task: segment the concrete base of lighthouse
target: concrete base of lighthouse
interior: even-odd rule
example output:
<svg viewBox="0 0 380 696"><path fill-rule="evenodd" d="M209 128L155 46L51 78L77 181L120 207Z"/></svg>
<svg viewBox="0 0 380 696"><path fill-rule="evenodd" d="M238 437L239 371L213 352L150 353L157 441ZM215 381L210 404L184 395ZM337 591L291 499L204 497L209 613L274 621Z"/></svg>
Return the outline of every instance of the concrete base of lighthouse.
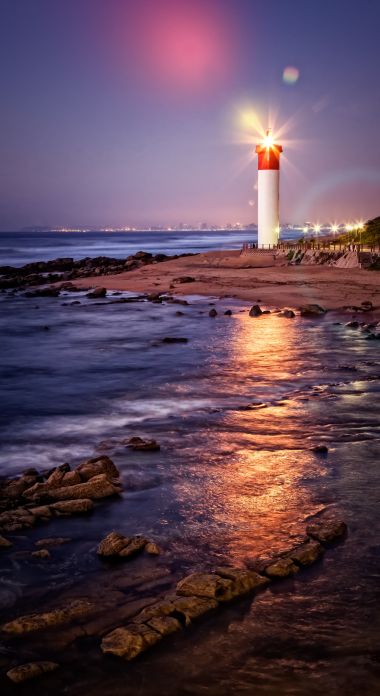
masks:
<svg viewBox="0 0 380 696"><path fill-rule="evenodd" d="M279 236L279 169L263 169L258 171L258 247L272 247L278 244Z"/></svg>

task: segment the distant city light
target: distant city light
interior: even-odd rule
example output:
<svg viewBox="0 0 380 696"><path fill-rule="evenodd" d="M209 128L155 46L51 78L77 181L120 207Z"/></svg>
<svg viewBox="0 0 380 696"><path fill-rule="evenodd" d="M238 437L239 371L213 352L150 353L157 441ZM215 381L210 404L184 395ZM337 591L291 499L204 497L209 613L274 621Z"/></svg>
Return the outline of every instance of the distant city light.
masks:
<svg viewBox="0 0 380 696"><path fill-rule="evenodd" d="M336 224L332 224L331 227L331 232L336 233L339 229L339 225Z"/></svg>
<svg viewBox="0 0 380 696"><path fill-rule="evenodd" d="M321 225L319 224L315 224L313 227L314 232L317 234L321 231Z"/></svg>
<svg viewBox="0 0 380 696"><path fill-rule="evenodd" d="M309 229L308 226L304 226L303 228L303 232L306 233L307 233Z"/></svg>
<svg viewBox="0 0 380 696"><path fill-rule="evenodd" d="M352 224L348 223L345 226L345 230L348 232L353 231L354 227Z"/></svg>

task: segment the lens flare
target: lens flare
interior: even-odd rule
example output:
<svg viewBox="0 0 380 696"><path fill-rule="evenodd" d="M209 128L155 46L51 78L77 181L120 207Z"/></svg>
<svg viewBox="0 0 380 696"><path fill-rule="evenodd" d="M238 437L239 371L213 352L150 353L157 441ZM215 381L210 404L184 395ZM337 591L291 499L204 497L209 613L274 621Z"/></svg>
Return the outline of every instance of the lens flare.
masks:
<svg viewBox="0 0 380 696"><path fill-rule="evenodd" d="M299 69L293 66L288 66L284 69L282 78L284 83L289 85L293 85L294 84L298 81L300 74L300 73Z"/></svg>
<svg viewBox="0 0 380 696"><path fill-rule="evenodd" d="M177 95L200 93L208 95L226 84L234 74L235 60L237 55L235 31L232 13L217 11L216 5L196 0L189 2L179 2L179 0L161 0L157 3L150 0L139 0L134 3L125 3L125 22L115 29L116 43L120 48L120 61L130 78L139 86L145 84L147 88Z"/></svg>

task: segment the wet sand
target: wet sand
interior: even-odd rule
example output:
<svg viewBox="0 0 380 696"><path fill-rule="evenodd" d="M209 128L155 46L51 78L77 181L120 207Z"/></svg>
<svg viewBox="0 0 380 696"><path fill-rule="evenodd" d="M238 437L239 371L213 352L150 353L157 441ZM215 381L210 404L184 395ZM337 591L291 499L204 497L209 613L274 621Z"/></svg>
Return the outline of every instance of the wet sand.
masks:
<svg viewBox="0 0 380 696"><path fill-rule="evenodd" d="M222 297L231 297L254 302L259 301L271 307L296 307L306 303L319 303L327 309L334 309L349 305L358 305L362 302L368 300L376 307L380 305L380 276L377 272L354 268L344 269L328 266L285 266L283 261L275 261L271 254L260 254L242 257L238 251L210 252L181 258L157 264L144 266L136 270L115 275L91 277L75 281L76 286L88 287L99 286L115 290L126 290L141 293L154 293L195 294ZM194 282L180 282L175 279L187 276L194 278Z"/></svg>

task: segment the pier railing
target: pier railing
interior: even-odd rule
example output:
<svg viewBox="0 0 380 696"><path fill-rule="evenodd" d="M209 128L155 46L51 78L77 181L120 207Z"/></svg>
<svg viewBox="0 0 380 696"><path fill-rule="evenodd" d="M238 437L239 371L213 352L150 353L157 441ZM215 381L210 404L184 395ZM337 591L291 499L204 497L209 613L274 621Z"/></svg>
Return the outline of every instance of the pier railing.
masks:
<svg viewBox="0 0 380 696"><path fill-rule="evenodd" d="M277 251L281 251L285 252L290 251L306 250L319 251L345 252L350 251L376 253L380 253L380 244L370 245L356 243L350 244L346 244L338 243L333 241L315 242L301 240L290 242L281 242L276 245L259 245L252 243L244 242L242 246L241 253L248 253L269 252L273 253Z"/></svg>

